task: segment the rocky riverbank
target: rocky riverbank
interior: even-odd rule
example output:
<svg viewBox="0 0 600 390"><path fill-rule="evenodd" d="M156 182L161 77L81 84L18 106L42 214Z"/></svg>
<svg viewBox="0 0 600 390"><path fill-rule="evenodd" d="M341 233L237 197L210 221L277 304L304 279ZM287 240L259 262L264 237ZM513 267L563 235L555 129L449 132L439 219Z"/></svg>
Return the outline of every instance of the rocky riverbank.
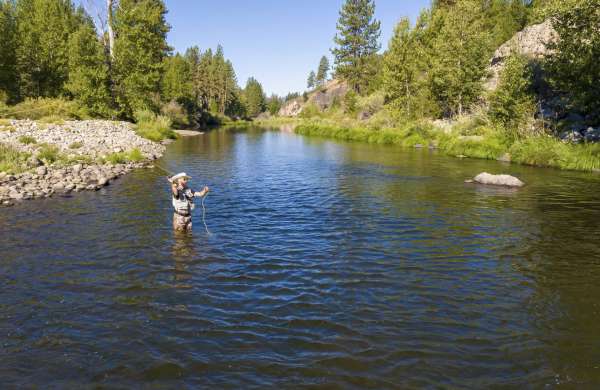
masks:
<svg viewBox="0 0 600 390"><path fill-rule="evenodd" d="M130 123L94 120L90 121L68 121L61 124L42 124L27 120L13 120L0 125L0 145L8 146L28 157L24 172L13 174L0 171L0 205L9 206L25 200L87 190L97 190L133 169L146 166L151 161L162 156L165 146L140 137L136 134ZM52 150L52 155L48 156L48 150Z"/></svg>

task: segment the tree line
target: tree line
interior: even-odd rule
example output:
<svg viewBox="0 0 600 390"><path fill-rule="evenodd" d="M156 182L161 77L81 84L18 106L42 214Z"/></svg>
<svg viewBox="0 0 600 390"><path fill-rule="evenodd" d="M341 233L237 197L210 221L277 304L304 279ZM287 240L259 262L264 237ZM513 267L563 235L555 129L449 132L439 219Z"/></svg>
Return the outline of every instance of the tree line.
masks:
<svg viewBox="0 0 600 390"><path fill-rule="evenodd" d="M28 99L41 97L74 99L92 117L132 119L136 111L147 110L173 115L176 121L193 125L204 124L216 116L223 115L239 118L255 116L266 109L267 100L259 82L251 77L244 88L239 87L232 63L225 58L222 46L202 51L197 47L188 48L183 54L174 52L165 39L170 27L165 20L166 6L162 0L109 0L102 31L98 31L93 20L83 7L76 7L71 0L0 0L0 83L0 101L12 104Z"/></svg>
<svg viewBox="0 0 600 390"><path fill-rule="evenodd" d="M346 0L340 11L332 54L334 58L333 77L345 80L356 95L368 95L378 91L384 94L387 108L405 117L414 118L428 117L435 118L460 115L480 103L489 60L497 48L526 26L552 17L553 23L561 38L552 48L553 55L540 66L547 76L549 86L558 92L568 96L578 109L591 116L598 112L600 98L597 86L600 79L600 64L597 60L599 50L600 0L434 0L430 8L422 10L414 24L402 17L396 26L386 51L380 53L380 23L375 17L375 0ZM508 69L516 74L508 75L503 98L491 96L492 106L495 100L497 109L517 113L515 107L532 99L536 72L526 60L514 59ZM324 79L311 71L307 83L309 89L321 85ZM528 80L509 80L513 76ZM505 106L499 107L498 102L503 99Z"/></svg>

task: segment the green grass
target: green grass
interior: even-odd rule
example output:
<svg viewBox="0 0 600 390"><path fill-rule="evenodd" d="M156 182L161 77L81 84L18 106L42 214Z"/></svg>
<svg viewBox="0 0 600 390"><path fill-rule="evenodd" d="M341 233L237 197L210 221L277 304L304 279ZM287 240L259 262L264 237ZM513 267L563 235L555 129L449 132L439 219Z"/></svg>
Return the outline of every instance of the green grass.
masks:
<svg viewBox="0 0 600 390"><path fill-rule="evenodd" d="M72 149L78 149L82 147L84 143L76 141L78 142L74 142L69 145L69 148Z"/></svg>
<svg viewBox="0 0 600 390"><path fill-rule="evenodd" d="M127 152L120 152L112 153L104 157L104 160L109 163L114 165L117 164L122 164L130 162L139 162L144 160L145 158L141 151L135 148Z"/></svg>
<svg viewBox="0 0 600 390"><path fill-rule="evenodd" d="M29 158L29 154L21 152L11 146L0 143L0 172L15 173L19 173L27 169L27 159Z"/></svg>
<svg viewBox="0 0 600 390"><path fill-rule="evenodd" d="M16 105L10 106L3 106L0 110L0 116L18 119L23 119L42 120L46 123L55 123L60 120L73 119L85 119L84 111L78 106L76 102L58 98L38 98L36 99L28 99Z"/></svg>
<svg viewBox="0 0 600 390"><path fill-rule="evenodd" d="M52 164L60 159L61 155L58 147L54 145L46 144L41 144L37 156L38 159L42 161L46 165Z"/></svg>
<svg viewBox="0 0 600 390"><path fill-rule="evenodd" d="M65 118L62 117L58 115L48 115L50 116L45 116L39 119L38 118L38 123L43 124L48 124L63 125L65 122Z"/></svg>
<svg viewBox="0 0 600 390"><path fill-rule="evenodd" d="M600 144L583 144L579 145L567 144L551 136L537 136L511 142L504 134L501 129L492 128L483 123L469 124L462 123L449 133L445 133L424 122L409 122L400 127L377 129L376 130L363 127L341 126L332 125L329 121L320 119L300 120L299 125L295 128L295 132L302 135L332 138L348 141L396 145L406 147L413 147L418 144L425 147L432 144L436 145L439 150L447 155L486 159L496 159L508 152L513 162L527 165L584 171L600 170ZM461 135L480 135L481 139L462 138Z"/></svg>
<svg viewBox="0 0 600 390"><path fill-rule="evenodd" d="M37 141L34 137L28 136L20 136L18 139L20 143L27 145L30 144L36 144L37 142Z"/></svg>
<svg viewBox="0 0 600 390"><path fill-rule="evenodd" d="M135 112L136 125L135 130L138 135L144 138L157 142L168 138L173 139L178 137L171 127L172 124L170 119L165 116L155 114L147 110L142 111Z"/></svg>
<svg viewBox="0 0 600 390"><path fill-rule="evenodd" d="M510 151L513 161L523 164L550 167L555 167L563 169L572 170L590 171L600 169L600 144L583 144L579 145L567 144L551 137L532 137L515 143L511 146Z"/></svg>

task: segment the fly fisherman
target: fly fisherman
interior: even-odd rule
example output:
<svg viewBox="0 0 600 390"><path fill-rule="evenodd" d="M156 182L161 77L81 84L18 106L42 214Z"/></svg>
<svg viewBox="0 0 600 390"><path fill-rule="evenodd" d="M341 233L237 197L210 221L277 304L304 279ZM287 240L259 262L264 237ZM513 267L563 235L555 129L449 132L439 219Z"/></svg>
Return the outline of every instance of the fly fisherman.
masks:
<svg viewBox="0 0 600 390"><path fill-rule="evenodd" d="M205 186L202 191L195 192L187 186L187 183L190 178L186 173L182 172L168 179L171 184L172 200L172 204L174 208L173 223L174 229L180 231L191 231L192 227L191 216L191 212L194 208L194 197L203 197L209 192L209 188Z"/></svg>

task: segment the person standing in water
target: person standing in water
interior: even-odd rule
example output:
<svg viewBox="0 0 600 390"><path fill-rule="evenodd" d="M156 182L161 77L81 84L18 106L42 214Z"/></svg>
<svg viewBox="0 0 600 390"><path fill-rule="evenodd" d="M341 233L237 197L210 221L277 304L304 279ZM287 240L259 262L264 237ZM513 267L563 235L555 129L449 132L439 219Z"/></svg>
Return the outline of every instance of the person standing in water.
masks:
<svg viewBox="0 0 600 390"><path fill-rule="evenodd" d="M195 192L187 186L187 183L190 178L186 173L182 172L168 179L171 184L172 200L172 204L174 208L173 221L173 228L178 231L191 231L192 228L191 213L194 208L194 197L203 197L209 192L209 188L205 186L202 191Z"/></svg>

